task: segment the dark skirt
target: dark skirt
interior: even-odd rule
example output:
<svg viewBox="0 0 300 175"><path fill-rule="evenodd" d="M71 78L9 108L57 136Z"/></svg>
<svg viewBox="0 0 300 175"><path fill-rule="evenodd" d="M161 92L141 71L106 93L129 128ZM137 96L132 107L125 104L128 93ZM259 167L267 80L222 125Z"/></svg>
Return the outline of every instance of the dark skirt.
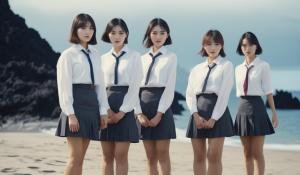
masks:
<svg viewBox="0 0 300 175"><path fill-rule="evenodd" d="M97 95L94 88L89 84L73 84L73 106L75 115L79 123L79 127L80 127L78 132L72 132L69 130L68 117L65 113L61 112L59 121L58 125L55 136L66 137L80 137L89 139L94 140L99 140L100 125L100 121L99 104L97 99Z"/></svg>
<svg viewBox="0 0 300 175"><path fill-rule="evenodd" d="M194 122L193 116L190 117L190 120L187 129L186 137L191 138L210 138L225 137L229 137L234 135L233 123L228 107L227 107L224 113L219 120L216 121L214 127L210 129L197 129L197 128ZM204 118L204 119L208 120L210 119L217 101L218 97L216 94L199 94L201 95L197 95L197 104L198 114Z"/></svg>
<svg viewBox="0 0 300 175"><path fill-rule="evenodd" d="M163 115L161 119L161 120L156 127L145 127L141 126L141 140L157 140L172 139L176 138L176 133L174 120L173 115L173 113L170 106ZM141 87L139 95L140 99L140 103L142 111L143 114L148 117L149 121L150 120L156 115L160 99L163 93L165 88L163 87Z"/></svg>
<svg viewBox="0 0 300 175"><path fill-rule="evenodd" d="M236 116L234 128L235 128L235 134L239 136L258 136L269 135L274 133L274 129L267 113L266 108L262 99L260 96L241 96L240 99L237 115Z"/></svg>
<svg viewBox="0 0 300 175"><path fill-rule="evenodd" d="M132 111L126 113L125 115L118 123L114 124L108 124L107 128L102 130L101 131L100 136L100 140L102 141L121 142L123 141L135 143L139 142L139 136L138 129L133 109ZM119 112L119 109L123 103L124 96L125 96L128 90L128 86L112 86L107 88L107 92L108 100L110 107L111 110L115 112Z"/></svg>

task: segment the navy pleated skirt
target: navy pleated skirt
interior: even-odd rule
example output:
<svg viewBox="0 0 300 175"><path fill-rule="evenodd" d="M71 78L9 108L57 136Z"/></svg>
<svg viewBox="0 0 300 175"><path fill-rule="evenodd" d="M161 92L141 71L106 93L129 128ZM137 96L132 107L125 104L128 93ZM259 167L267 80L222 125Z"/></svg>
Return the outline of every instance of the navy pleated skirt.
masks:
<svg viewBox="0 0 300 175"><path fill-rule="evenodd" d="M260 96L242 96L240 98L238 110L235 121L235 125L234 126L235 130L235 134L239 136L258 136L269 135L274 133L274 129L267 113L266 108L262 99Z"/></svg>
<svg viewBox="0 0 300 175"><path fill-rule="evenodd" d="M145 127L141 126L141 137L140 135L141 140L157 140L172 139L176 138L176 133L174 120L173 115L173 113L170 106L163 115L161 119L161 120L156 127ZM142 111L143 114L148 117L149 121L150 120L156 115L160 99L163 93L165 88L163 87L141 87L139 95L140 99L140 103Z"/></svg>
<svg viewBox="0 0 300 175"><path fill-rule="evenodd" d="M79 123L79 127L80 127L78 132L72 132L69 130L68 117L65 113L61 112L58 125L55 136L66 137L80 137L89 139L94 140L99 140L100 125L100 121L99 104L97 99L97 95L94 89L91 84L73 84L73 106L75 115Z"/></svg>
<svg viewBox="0 0 300 175"><path fill-rule="evenodd" d="M229 137L234 135L233 122L228 107L227 107L224 113L219 120L216 121L214 127L210 129L198 129L196 126L192 115L191 115L187 129L186 137L191 138L210 138L225 137ZM204 119L208 120L211 118L215 105L217 101L218 97L216 94L201 94L197 95L197 107L199 115L203 117Z"/></svg>
<svg viewBox="0 0 300 175"><path fill-rule="evenodd" d="M100 140L103 141L120 142L124 141L128 142L135 143L139 142L139 134L137 125L133 110L131 111L126 113L125 115L118 123L114 124L108 124L107 128L102 130L101 131L100 136ZM127 94L128 90L128 86L112 86L107 88L107 92L108 100L111 110L115 112L119 112L119 109L123 103L124 96Z"/></svg>

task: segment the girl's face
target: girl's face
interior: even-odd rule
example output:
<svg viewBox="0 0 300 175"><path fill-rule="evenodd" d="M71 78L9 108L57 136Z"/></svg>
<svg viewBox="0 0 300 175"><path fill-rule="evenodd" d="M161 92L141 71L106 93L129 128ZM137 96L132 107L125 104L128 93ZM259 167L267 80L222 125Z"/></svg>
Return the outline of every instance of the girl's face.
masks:
<svg viewBox="0 0 300 175"><path fill-rule="evenodd" d="M124 42L127 36L126 32L118 25L114 27L113 27L110 33L109 32L109 37L110 41L114 47L122 47L124 44Z"/></svg>
<svg viewBox="0 0 300 175"><path fill-rule="evenodd" d="M256 55L255 54L257 47L255 44L251 44L246 38L242 40L241 49L244 55L248 57L252 57Z"/></svg>
<svg viewBox="0 0 300 175"><path fill-rule="evenodd" d="M79 39L81 43L88 43L90 41L93 36L94 32L94 28L92 27L90 23L88 23L83 27L81 27L77 29L77 34Z"/></svg>
<svg viewBox="0 0 300 175"><path fill-rule="evenodd" d="M217 58L219 56L220 50L221 50L223 46L219 43L214 42L212 39L211 41L205 44L204 47L205 50L208 56L208 57L213 58Z"/></svg>
<svg viewBox="0 0 300 175"><path fill-rule="evenodd" d="M150 38L152 42L154 47L159 48L163 46L166 41L167 37L168 39L168 34L166 30L158 25L156 25L152 30L150 33Z"/></svg>

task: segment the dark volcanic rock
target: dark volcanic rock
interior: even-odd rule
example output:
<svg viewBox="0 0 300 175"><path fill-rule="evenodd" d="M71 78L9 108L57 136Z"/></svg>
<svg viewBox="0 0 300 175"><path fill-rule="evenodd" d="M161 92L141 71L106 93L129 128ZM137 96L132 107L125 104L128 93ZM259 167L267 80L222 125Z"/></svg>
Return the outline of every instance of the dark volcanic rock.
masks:
<svg viewBox="0 0 300 175"><path fill-rule="evenodd" d="M298 98L297 97L293 97L291 93L287 91L280 90L276 90L275 94L273 98L274 98L275 107L278 109L300 109L300 102ZM269 102L266 102L266 106L269 108L270 107L268 103Z"/></svg>
<svg viewBox="0 0 300 175"><path fill-rule="evenodd" d="M185 101L185 97L181 94L177 92L175 92L174 99L172 104L171 107L174 114L178 114L179 115L183 113L181 112L185 110L183 106L180 104L179 105L179 101Z"/></svg>
<svg viewBox="0 0 300 175"><path fill-rule="evenodd" d="M41 119L46 118L54 118L58 117L59 111L56 78L56 72L55 67L59 54L54 51L45 39L42 38L37 31L27 26L24 19L18 15L14 14L11 10L9 5L8 0L0 0L0 96L0 125L9 118L16 120L20 120L33 117L37 117ZM181 94L176 93L173 101L172 108L175 114L181 114L181 111L185 109L177 101L186 99Z"/></svg>
<svg viewBox="0 0 300 175"><path fill-rule="evenodd" d="M6 119L10 117L21 118L35 116L42 118L52 118L57 116L58 109L57 108L58 104L55 66L60 53L54 52L46 40L41 38L38 32L31 28L28 28L23 18L13 13L10 8L7 0L1 0L0 3L0 92L1 96L0 103L0 121L5 122Z"/></svg>

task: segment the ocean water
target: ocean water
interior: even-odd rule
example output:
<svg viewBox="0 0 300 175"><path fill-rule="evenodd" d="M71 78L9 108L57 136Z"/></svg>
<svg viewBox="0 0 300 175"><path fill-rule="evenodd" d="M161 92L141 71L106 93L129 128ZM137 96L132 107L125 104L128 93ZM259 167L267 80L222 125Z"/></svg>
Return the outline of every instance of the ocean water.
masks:
<svg viewBox="0 0 300 175"><path fill-rule="evenodd" d="M265 148L269 149L284 150L295 150L300 151L300 110L281 110L277 109L277 112L279 120L279 127L275 129L275 134L266 136L265 144ZM176 115L175 120L177 135L177 141L190 141L185 136L190 114L188 111L184 111L182 115ZM238 99L232 91L229 101L229 107L233 120L234 121L238 103ZM225 141L225 145L230 146L241 146L240 142L239 137L235 136L234 137L226 138ZM300 92L295 90L292 94L300 99ZM267 109L270 118L272 114L270 109ZM184 101L180 102L186 109L186 105Z"/></svg>
<svg viewBox="0 0 300 175"><path fill-rule="evenodd" d="M278 116L279 120L279 127L275 129L275 134L266 136L265 145L265 149L286 150L300 151L300 110L281 110L277 109ZM46 121L40 121L34 118L30 121L21 121L17 123L10 121L0 128L0 132L6 132L4 131L13 132L17 131L26 132L41 132L49 134L54 135L56 128L58 120ZM185 137L186 133L186 130L190 116L190 112L186 110L180 115L175 115L175 121L177 137L174 141L185 142L190 142L190 140ZM239 98L235 97L234 91L232 91L229 102L229 108L234 122L234 120L238 103L238 99ZM239 137L235 136L233 137L225 138L225 146L241 147ZM300 91L295 91L291 93L300 99ZM186 103L184 100L179 102L187 109ZM268 113L271 118L271 112L268 108Z"/></svg>

